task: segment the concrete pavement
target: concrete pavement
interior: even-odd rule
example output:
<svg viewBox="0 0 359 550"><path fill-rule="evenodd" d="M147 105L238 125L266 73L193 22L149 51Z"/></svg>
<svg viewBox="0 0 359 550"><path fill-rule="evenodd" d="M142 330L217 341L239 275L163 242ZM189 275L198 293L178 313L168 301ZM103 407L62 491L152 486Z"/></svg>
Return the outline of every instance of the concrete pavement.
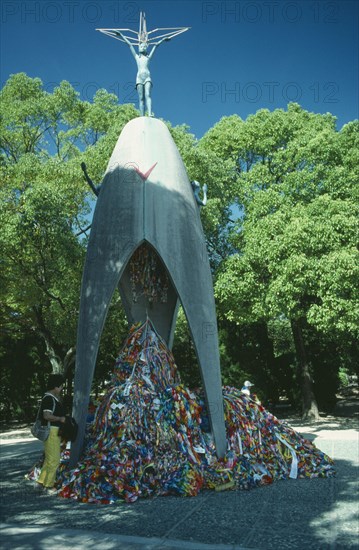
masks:
<svg viewBox="0 0 359 550"><path fill-rule="evenodd" d="M22 550L47 548L70 549L170 550L242 550L246 549L269 550L291 549L322 550L359 549L359 507L358 502L359 474L359 433L357 420L345 418L327 418L322 423L304 425L292 418L290 424L309 439L314 440L317 446L336 460L337 477L327 479L303 479L282 481L249 491L219 493L207 491L195 498L164 497L138 501L132 504L108 505L90 505L50 496L36 490L24 479L24 475L36 461L43 445L32 438L27 430L0 434L1 452L1 518L2 522L1 547Z"/></svg>

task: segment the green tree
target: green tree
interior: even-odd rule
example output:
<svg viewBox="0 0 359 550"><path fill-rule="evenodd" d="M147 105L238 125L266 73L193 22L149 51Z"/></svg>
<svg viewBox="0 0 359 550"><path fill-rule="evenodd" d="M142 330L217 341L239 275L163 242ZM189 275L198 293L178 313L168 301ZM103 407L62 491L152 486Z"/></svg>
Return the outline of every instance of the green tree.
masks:
<svg viewBox="0 0 359 550"><path fill-rule="evenodd" d="M196 140L194 135L189 132L189 128L185 125L174 127L167 123L170 131L185 164L190 181L197 180L202 185L206 184L208 188L208 199L206 207L201 210L201 220L205 234L211 266L214 272L219 265L233 249L229 237L229 228L233 225L232 214L232 204L236 181L235 172L235 163L233 159L218 155L215 147L204 147L201 140Z"/></svg>
<svg viewBox="0 0 359 550"><path fill-rule="evenodd" d="M237 203L239 215L236 228L228 235L236 251L221 264L216 283L216 293L222 315L229 320L243 325L253 322L267 322L283 318L288 319L291 325L301 382L304 416L318 417L318 410L313 391L312 376L313 363L304 333L311 328L323 334L357 336L358 316L356 288L358 283L357 222L358 207L355 199L357 175L358 122L353 122L345 126L340 132L336 132L334 116L309 113L295 104L288 106L288 111L278 110L271 112L263 110L244 121L236 120L236 132L233 127L233 120L227 121L235 137L224 136L224 156L228 154L228 148L232 147L231 155L237 157ZM214 127L203 140L210 143L216 140L219 151L226 119L222 119L220 128Z"/></svg>
<svg viewBox="0 0 359 550"><path fill-rule="evenodd" d="M1 264L0 284L1 288L1 323L8 338L15 340L24 333L33 342L31 335L41 338L47 355L42 354L42 362L50 364L53 372L63 371L74 359L80 284L87 238L88 217L93 199L83 177L80 164L86 162L92 177L97 181L101 180L111 152L123 126L138 113L131 105L118 105L117 97L102 90L97 91L92 102L82 101L69 83L64 81L50 93L44 90L41 80L21 73L11 76L0 93L0 221L2 229L0 234ZM11 363L8 354L3 353L9 362L11 369Z"/></svg>

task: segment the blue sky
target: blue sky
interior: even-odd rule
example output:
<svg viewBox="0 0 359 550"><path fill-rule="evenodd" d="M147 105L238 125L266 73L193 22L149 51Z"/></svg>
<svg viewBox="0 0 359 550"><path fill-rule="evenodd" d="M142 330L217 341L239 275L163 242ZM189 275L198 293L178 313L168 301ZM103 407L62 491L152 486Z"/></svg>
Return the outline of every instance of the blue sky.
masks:
<svg viewBox="0 0 359 550"><path fill-rule="evenodd" d="M262 108L286 107L288 101L296 101L308 110L321 113L332 112L338 119L338 127L358 117L358 23L359 1L300 0L206 1L155 1L77 0L21 1L3 0L1 6L1 85L12 73L25 72L32 77L40 77L49 91L62 80L69 80L83 99L91 100L96 89L104 88L115 93L121 103L132 102L137 104L137 95L134 89L136 65L126 45L94 30L98 27L138 29L139 11L146 11L148 30L160 27L190 26L191 30L159 47L151 62L153 109L156 116L170 121L173 125L187 123L198 139L223 116L235 113L244 118Z"/></svg>

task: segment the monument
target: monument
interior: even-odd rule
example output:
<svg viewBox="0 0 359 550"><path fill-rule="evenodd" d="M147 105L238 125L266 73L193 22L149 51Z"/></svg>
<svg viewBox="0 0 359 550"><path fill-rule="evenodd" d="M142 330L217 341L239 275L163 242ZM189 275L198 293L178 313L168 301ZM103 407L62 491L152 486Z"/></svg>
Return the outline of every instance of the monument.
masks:
<svg viewBox="0 0 359 550"><path fill-rule="evenodd" d="M247 381L242 390L221 384L215 308L211 274L199 212L207 199L205 186L202 200L198 181L190 182L178 150L165 124L152 116L149 73L136 85L142 89L138 99L149 116L141 116L130 121L123 129L112 154L101 186L94 186L82 164L87 181L98 198L94 215L83 274L78 329L74 400L74 415L79 425L79 434L71 449L70 462L65 447L56 479L57 495L84 503L111 504L158 496L194 496L203 490L246 490L286 479L329 477L335 475L333 461L313 444L265 409L256 396L246 390ZM119 289L130 328L104 393L94 409L88 405L100 338L115 288ZM200 366L203 388L192 389L182 383L171 349L179 303L185 312ZM150 40L142 13L137 44ZM42 468L42 458L28 474L27 478L36 481ZM124 29L105 29L117 33L113 36L129 40ZM182 29L157 29L178 34Z"/></svg>
<svg viewBox="0 0 359 550"><path fill-rule="evenodd" d="M178 309L181 303L188 322L200 368L212 434L218 457L222 457L227 450L215 306L212 279L206 245L199 212L198 182L193 182L193 190L178 150L165 124L152 116L151 91L152 84L149 69L149 64L157 45L186 31L187 27L154 30L147 32L145 16L141 12L139 33L128 29L97 29L126 43L135 57L138 69L136 85L138 91L141 116L130 121L123 129L109 161L96 204L83 273L79 314L74 392L74 416L79 426L78 439L72 444L70 465L74 466L78 461L83 445L90 392L100 340L112 295L118 286L129 324L150 320L170 348L172 344ZM139 54L133 48L137 43Z"/></svg>

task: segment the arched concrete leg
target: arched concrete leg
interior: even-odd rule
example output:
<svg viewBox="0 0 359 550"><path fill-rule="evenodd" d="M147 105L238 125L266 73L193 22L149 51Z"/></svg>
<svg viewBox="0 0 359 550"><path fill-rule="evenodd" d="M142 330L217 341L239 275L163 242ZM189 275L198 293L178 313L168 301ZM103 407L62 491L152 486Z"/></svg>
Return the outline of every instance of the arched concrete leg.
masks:
<svg viewBox="0 0 359 550"><path fill-rule="evenodd" d="M82 449L88 411L88 405L99 345L108 310L113 294L128 261L142 239L142 206L141 201L142 183L132 168L116 166L107 173L96 205L86 257L82 283L78 327L75 374L73 414L79 426L78 438L71 446L70 466L74 466L78 460ZM136 197L138 210L131 208ZM132 231L132 225L135 220L137 231Z"/></svg>
<svg viewBox="0 0 359 550"><path fill-rule="evenodd" d="M218 368L219 362L219 352L217 340L217 325L212 316L202 317L202 322L200 322L201 313L184 299L183 306L188 322L201 372L202 381L206 399L211 427L216 449L217 456L223 457L227 449L227 443L224 419L224 414L221 376Z"/></svg>
<svg viewBox="0 0 359 550"><path fill-rule="evenodd" d="M77 439L71 446L71 465L74 466L77 461L82 449L88 411L89 399L99 345L109 305L119 277L119 273L110 273L93 269L88 269L89 278L85 287L85 295L80 308L80 314L75 375L73 413L79 427Z"/></svg>

